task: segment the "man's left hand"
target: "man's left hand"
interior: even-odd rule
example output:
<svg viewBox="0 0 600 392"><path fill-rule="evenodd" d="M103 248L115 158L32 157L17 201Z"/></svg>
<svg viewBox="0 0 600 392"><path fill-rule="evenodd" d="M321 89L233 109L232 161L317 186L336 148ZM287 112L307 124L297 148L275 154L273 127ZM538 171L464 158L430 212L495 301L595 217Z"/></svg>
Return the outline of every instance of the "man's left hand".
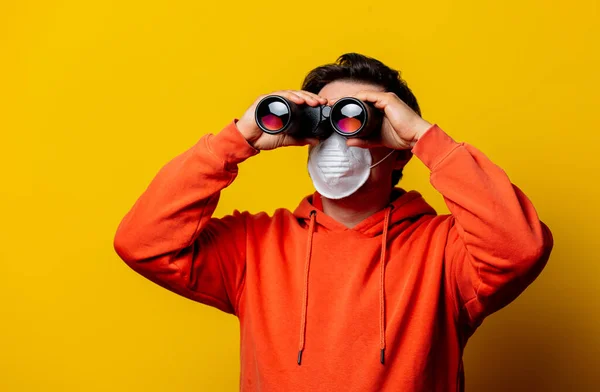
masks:
<svg viewBox="0 0 600 392"><path fill-rule="evenodd" d="M403 150L412 149L419 139L432 125L423 119L406 104L395 94L390 92L363 91L356 94L355 98L362 100L364 102L372 102L376 108L382 110L385 114L383 120L381 132L367 139L349 138L347 142L347 146L353 146L365 148L383 146L397 150Z"/></svg>

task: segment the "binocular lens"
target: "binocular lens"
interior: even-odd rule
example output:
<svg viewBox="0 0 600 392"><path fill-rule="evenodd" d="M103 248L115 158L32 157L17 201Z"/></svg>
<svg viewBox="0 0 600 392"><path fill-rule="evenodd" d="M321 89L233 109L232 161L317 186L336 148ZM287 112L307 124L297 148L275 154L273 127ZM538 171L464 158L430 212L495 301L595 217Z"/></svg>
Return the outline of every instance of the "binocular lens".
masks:
<svg viewBox="0 0 600 392"><path fill-rule="evenodd" d="M285 129L289 122L290 121L291 113L290 107L286 104L285 100L278 97L270 97L261 102L258 107L256 117L258 121L258 124L264 131L276 133Z"/></svg>
<svg viewBox="0 0 600 392"><path fill-rule="evenodd" d="M358 132L366 122L366 112L362 106L351 101L349 102L340 102L336 104L331 114L332 122L337 130L344 134L353 134Z"/></svg>

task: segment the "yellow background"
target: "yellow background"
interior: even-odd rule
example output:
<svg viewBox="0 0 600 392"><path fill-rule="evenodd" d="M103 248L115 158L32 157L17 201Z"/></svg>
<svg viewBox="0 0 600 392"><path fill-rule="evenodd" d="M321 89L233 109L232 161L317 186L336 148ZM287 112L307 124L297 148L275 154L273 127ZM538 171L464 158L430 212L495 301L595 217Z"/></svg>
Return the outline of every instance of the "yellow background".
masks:
<svg viewBox="0 0 600 392"><path fill-rule="evenodd" d="M215 2L193 1L1 1L0 6L0 265L0 391L236 391L238 386L238 323L233 317L169 293L132 272L115 254L111 245L117 224L163 164L195 143L204 133L217 132L234 117L239 117L256 96L278 89L297 88L306 72L349 51L364 52L400 69L421 102L425 118L441 125L453 138L474 144L507 171L512 180L525 191L555 235L556 246L548 266L539 279L511 306L488 319L466 347L467 391L588 391L600 385L600 340L599 283L600 153L599 2L591 0L423 1L324 1L318 5L300 1ZM267 152L244 163L237 181L223 193L217 215L228 213L234 208L270 212L280 206L292 208L313 189L305 169L305 148ZM428 182L428 171L415 157L407 169L402 187L420 190L440 212L447 212L442 199Z"/></svg>

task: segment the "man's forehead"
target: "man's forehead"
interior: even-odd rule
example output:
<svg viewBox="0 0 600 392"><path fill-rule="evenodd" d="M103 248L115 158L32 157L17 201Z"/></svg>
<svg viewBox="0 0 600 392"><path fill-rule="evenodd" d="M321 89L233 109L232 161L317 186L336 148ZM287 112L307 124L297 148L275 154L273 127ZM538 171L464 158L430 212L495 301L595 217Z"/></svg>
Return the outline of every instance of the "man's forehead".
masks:
<svg viewBox="0 0 600 392"><path fill-rule="evenodd" d="M370 90L375 91L385 91L382 87L367 83L360 82L342 81L337 81L328 84L321 89L319 95L327 99L330 104L342 98L354 95L361 91L366 91Z"/></svg>

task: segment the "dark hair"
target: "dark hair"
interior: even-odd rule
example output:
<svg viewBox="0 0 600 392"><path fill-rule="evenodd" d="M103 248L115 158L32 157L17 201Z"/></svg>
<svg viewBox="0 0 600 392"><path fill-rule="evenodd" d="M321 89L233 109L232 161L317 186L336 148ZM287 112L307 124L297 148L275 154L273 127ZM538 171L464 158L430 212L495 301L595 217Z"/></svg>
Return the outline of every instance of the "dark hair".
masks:
<svg viewBox="0 0 600 392"><path fill-rule="evenodd" d="M400 72L390 68L380 61L370 57L356 53L348 53L340 56L335 63L323 65L314 69L308 73L302 85L302 89L317 94L326 85L335 81L344 80L368 83L380 86L387 91L395 94L412 109L421 116L421 112L416 98L405 82L401 77ZM392 179L392 185L395 186L403 176L402 169L393 172Z"/></svg>

